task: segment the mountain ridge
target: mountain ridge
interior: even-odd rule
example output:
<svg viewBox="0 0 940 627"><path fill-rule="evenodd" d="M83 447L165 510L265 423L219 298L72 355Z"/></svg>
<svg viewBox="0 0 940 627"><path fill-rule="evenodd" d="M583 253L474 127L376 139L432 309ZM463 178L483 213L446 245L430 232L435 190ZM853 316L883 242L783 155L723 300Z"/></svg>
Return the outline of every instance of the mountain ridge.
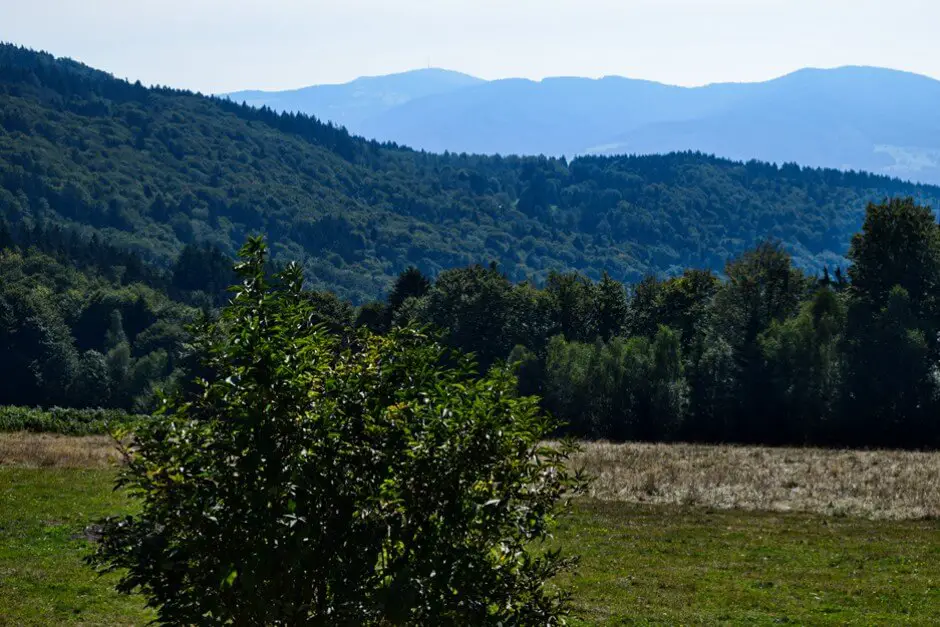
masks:
<svg viewBox="0 0 940 627"><path fill-rule="evenodd" d="M940 120L934 112L940 107L940 81L921 74L872 66L851 65L834 68L803 68L763 82L722 82L690 87L613 75L599 78L549 77L538 80L515 78L482 81L418 95L369 110L364 116L342 118L301 98L292 102L291 108L342 124L355 134L435 152L447 151L480 154L544 154L550 156L589 154L659 154L690 149L739 160L754 158L777 163L796 161L809 166L873 171L927 183L940 183ZM253 103L285 110L275 102L258 100Z"/></svg>
<svg viewBox="0 0 940 627"><path fill-rule="evenodd" d="M279 111L301 111L349 127L354 127L383 110L414 99L483 82L482 79L458 72L436 68L426 68L379 76L364 76L345 83L316 85L287 90L268 91L260 90L244 90L219 95L237 102L245 102L254 106L267 106Z"/></svg>

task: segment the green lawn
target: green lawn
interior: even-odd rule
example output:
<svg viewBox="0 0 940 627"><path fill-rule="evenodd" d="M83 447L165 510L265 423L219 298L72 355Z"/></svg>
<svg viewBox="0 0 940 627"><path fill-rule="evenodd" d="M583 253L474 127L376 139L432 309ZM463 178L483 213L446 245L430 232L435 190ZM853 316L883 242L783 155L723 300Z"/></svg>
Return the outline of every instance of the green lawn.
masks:
<svg viewBox="0 0 940 627"><path fill-rule="evenodd" d="M89 520L128 509L128 502L111 489L115 472L108 470L43 469L23 469L0 467L0 625L144 625L154 616L144 610L142 599L120 595L113 590L114 577L100 577L81 561L91 545L80 536Z"/></svg>
<svg viewBox="0 0 940 627"><path fill-rule="evenodd" d="M581 624L940 624L940 524L936 521L885 522L794 514L763 514L701 510L664 506L642 506L594 501L578 503L575 516L560 529L560 542L584 557L577 573L568 577L581 612ZM122 597L111 590L112 578L98 578L81 561L89 546L79 535L88 519L128 509L128 502L111 491L112 470L17 469L0 467L0 624L19 625L81 624L86 625L144 624L152 615L145 611L139 598Z"/></svg>
<svg viewBox="0 0 940 627"><path fill-rule="evenodd" d="M564 545L584 556L581 566L571 580L584 624L850 624L867 625L904 624L940 625L940 521L876 521L808 515L698 510L671 506L642 506L596 501L581 503L574 518L558 533Z"/></svg>

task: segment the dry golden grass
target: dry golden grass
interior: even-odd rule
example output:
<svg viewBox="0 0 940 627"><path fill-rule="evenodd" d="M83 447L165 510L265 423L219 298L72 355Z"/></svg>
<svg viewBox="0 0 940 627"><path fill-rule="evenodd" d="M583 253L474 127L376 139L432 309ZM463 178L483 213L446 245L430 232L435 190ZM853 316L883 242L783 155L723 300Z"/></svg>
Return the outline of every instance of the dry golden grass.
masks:
<svg viewBox="0 0 940 627"><path fill-rule="evenodd" d="M833 515L849 515L880 519L917 519L940 516L940 453L893 451L859 451L804 448L778 448L719 445L660 444L586 442L574 461L594 477L588 495L596 499L638 503L692 505L729 509L812 512ZM21 432L0 434L0 465L29 467L100 468L115 466L121 459L113 441L107 436L67 436Z"/></svg>
<svg viewBox="0 0 940 627"><path fill-rule="evenodd" d="M850 515L881 519L915 519L940 516L940 453L893 451L867 451L674 444L615 444L599 442L585 444L576 461L595 477L589 493L594 498L641 503L697 505L727 509L813 512L834 515Z"/></svg>
<svg viewBox="0 0 940 627"><path fill-rule="evenodd" d="M112 466L120 461L121 457L113 440L107 436L66 436L54 434L18 432L14 433L0 433L0 466L72 468L99 468Z"/></svg>

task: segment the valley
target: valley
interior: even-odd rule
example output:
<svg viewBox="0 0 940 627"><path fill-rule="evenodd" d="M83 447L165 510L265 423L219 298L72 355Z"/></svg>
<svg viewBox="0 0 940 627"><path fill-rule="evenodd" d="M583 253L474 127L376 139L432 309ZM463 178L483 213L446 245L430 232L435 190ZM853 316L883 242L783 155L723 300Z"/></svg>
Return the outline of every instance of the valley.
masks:
<svg viewBox="0 0 940 627"><path fill-rule="evenodd" d="M916 74L859 66L799 71L768 81L685 88L618 77L486 80L434 68L282 92L249 91L217 96L131 82L67 58L0 42L0 625L287 624L826 624L934 624L940 621L940 421L940 128L935 125L940 82Z"/></svg>

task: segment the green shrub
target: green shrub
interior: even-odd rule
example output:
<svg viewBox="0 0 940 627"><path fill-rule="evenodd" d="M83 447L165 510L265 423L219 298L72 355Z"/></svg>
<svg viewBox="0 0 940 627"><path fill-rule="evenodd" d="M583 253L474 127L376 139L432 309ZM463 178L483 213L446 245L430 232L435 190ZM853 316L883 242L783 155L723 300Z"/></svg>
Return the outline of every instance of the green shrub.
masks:
<svg viewBox="0 0 940 627"><path fill-rule="evenodd" d="M570 443L552 447L541 444L557 425L538 410L536 399L518 396L514 376L503 368L478 377L473 363L412 328L398 329L383 337L364 331L347 343L317 326L312 301L303 295L301 271L294 265L269 280L264 271L264 244L254 239L243 249L242 284L218 321L200 330L198 344L207 376L196 393L169 399L162 412L139 428L132 458L120 482L142 499L140 515L106 521L103 540L90 560L104 570L125 568L120 590L141 590L164 624L322 625L460 624L543 625L564 623L569 596L547 582L572 562L544 544L566 496L582 488L580 473L569 473L563 465L574 448Z"/></svg>
<svg viewBox="0 0 940 627"><path fill-rule="evenodd" d="M0 432L26 431L55 433L67 435L87 435L104 434L115 428L125 429L147 417L128 414L120 410L62 408L58 407L47 409L12 406L0 406Z"/></svg>

